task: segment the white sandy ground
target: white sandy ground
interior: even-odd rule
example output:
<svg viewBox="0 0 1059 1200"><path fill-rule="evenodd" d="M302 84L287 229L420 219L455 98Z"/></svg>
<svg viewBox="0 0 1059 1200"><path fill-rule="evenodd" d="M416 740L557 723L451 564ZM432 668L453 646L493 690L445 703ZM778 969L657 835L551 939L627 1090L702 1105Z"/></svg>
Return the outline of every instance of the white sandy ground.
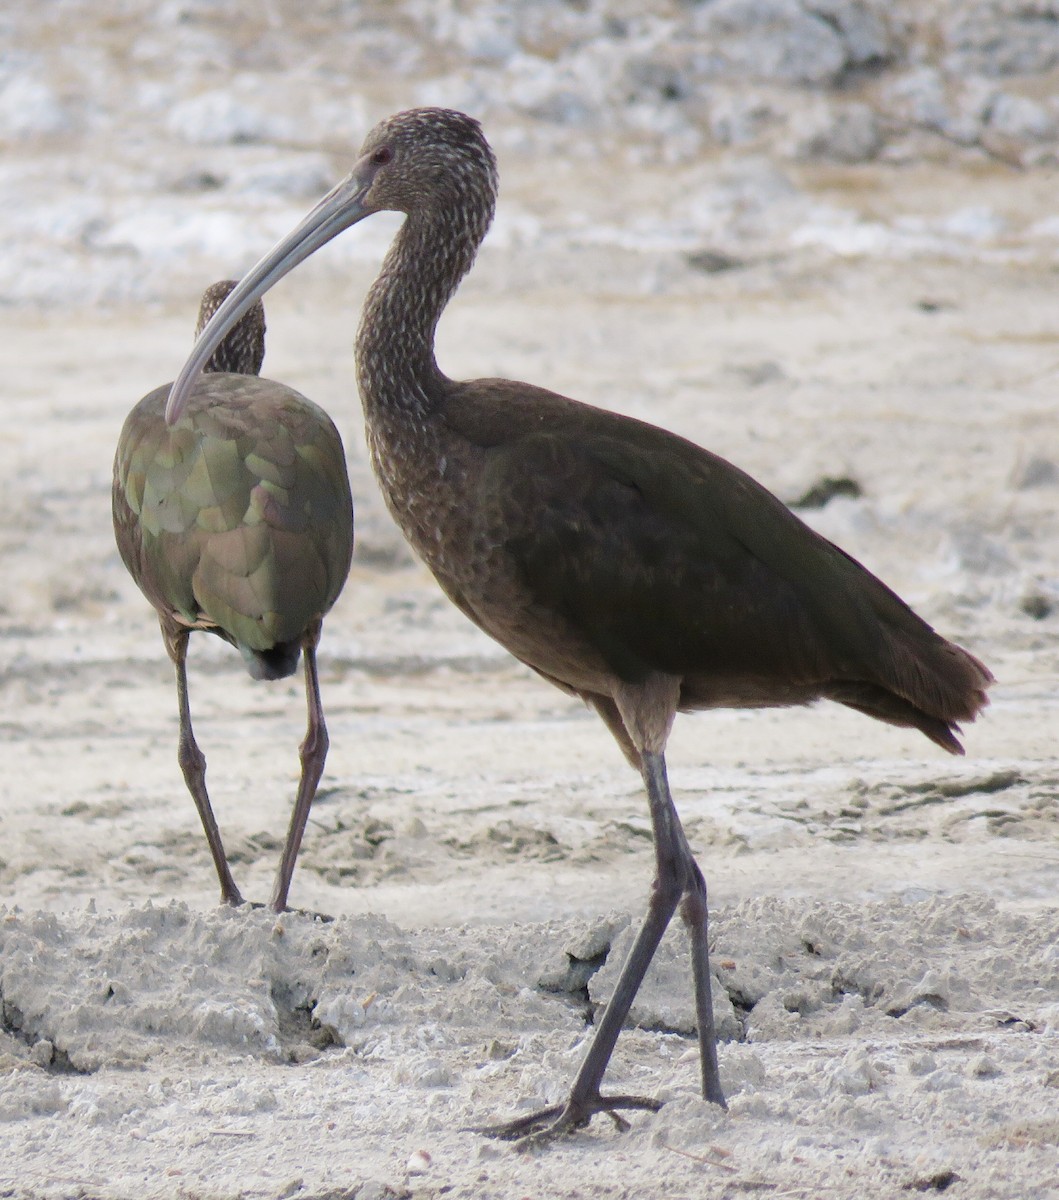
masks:
<svg viewBox="0 0 1059 1200"><path fill-rule="evenodd" d="M0 888L0 1197L667 1197L893 1197L944 1192L960 1200L1059 1196L1059 763L1055 754L1059 695L1059 273L1030 254L991 261L836 259L812 249L707 277L675 255L591 250L548 255L488 249L442 328L440 362L455 376L506 373L665 424L730 457L789 500L824 475L852 475L865 493L806 515L996 671L993 707L967 733L966 759L838 708L681 717L668 754L677 802L709 881L727 1116L699 1100L681 931L669 938L610 1067L610 1087L664 1098L660 1114L633 1113L626 1133L605 1119L539 1154L521 1155L466 1128L562 1098L586 1041L586 1000L604 1001L653 865L641 788L596 718L513 663L446 603L392 531L366 466L352 371L352 331L371 265L338 288L324 270L309 266L272 295L267 370L329 407L347 440L358 511L358 553L349 586L325 627L321 671L333 747L295 878L291 902L338 919L217 910L213 868L176 764L174 686L152 613L123 571L110 535L109 477L114 441L128 407L180 364L196 304L71 316L5 312L0 354L5 422L0 430ZM216 807L238 880L253 899L266 897L293 791L304 712L300 680L253 685L230 649L203 639L192 645L191 698ZM986 189L1046 216L1056 181L928 175L904 180L921 192ZM893 176L867 174L855 186L884 188Z"/></svg>

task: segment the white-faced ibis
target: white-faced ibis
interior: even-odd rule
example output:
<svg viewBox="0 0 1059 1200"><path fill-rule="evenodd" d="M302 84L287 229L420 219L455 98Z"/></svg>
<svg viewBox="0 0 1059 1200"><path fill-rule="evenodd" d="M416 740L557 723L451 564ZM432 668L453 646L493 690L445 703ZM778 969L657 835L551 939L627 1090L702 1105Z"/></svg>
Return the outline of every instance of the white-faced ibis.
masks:
<svg viewBox="0 0 1059 1200"><path fill-rule="evenodd" d="M291 388L257 376L264 357L265 314L259 302L216 344L178 422L167 424L164 413L170 385L159 387L137 403L124 424L115 456L112 499L115 536L124 563L158 614L166 649L175 664L180 722L178 760L202 821L219 878L222 902L237 906L243 899L232 877L205 785L205 759L193 735L187 686L186 659L189 635L194 629L213 633L238 648L253 679L274 680L292 675L303 653L309 725L300 749L301 777L270 904L275 911L283 911L308 814L327 758L328 738L320 699L316 655L322 620L337 598L349 573L353 535L352 503L341 438L326 412ZM196 335L236 285L226 281L210 286L203 298Z"/></svg>
<svg viewBox="0 0 1059 1200"><path fill-rule="evenodd" d="M723 1107L711 1007L706 888L669 795L664 750L676 712L722 707L790 706L830 698L890 724L915 728L950 753L961 753L956 722L973 719L984 705L991 673L969 653L946 641L855 560L811 530L746 473L668 431L502 378L453 382L435 364L434 331L444 307L471 265L493 215L497 183L495 159L477 122L459 112L421 108L392 116L372 130L350 175L246 276L211 322L172 388L167 418L178 419L199 370L232 323L275 282L339 232L375 212L394 209L406 216L366 302L355 349L372 462L391 512L448 596L479 626L545 678L596 709L647 787L657 869L646 916L565 1104L486 1131L499 1136L547 1139L604 1111L659 1105L644 1098L600 1095L601 1082L620 1030L661 937L678 906L690 931L703 1095Z"/></svg>

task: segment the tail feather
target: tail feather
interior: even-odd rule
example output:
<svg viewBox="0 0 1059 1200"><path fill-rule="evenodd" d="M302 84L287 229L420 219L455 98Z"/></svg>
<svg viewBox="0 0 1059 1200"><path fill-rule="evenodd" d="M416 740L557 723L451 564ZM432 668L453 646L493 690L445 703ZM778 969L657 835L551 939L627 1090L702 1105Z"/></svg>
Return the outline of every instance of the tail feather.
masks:
<svg viewBox="0 0 1059 1200"><path fill-rule="evenodd" d="M965 751L956 736L960 731L960 726L953 720L945 720L930 715L903 698L874 684L858 682L833 684L826 693L827 698L888 724L917 729L937 745L955 755L962 755Z"/></svg>
<svg viewBox="0 0 1059 1200"><path fill-rule="evenodd" d="M947 641L916 618L919 628L884 626L886 670L882 672L882 682L839 681L831 685L826 694L830 698L887 723L915 728L949 753L962 755L964 750L956 735L961 732L959 722L973 721L989 702L986 690L995 677L975 656Z"/></svg>
<svg viewBox="0 0 1059 1200"><path fill-rule="evenodd" d="M264 651L254 650L240 643L238 647L250 674L254 679L271 681L289 677L296 671L301 651L301 640L297 639L290 642L280 643Z"/></svg>

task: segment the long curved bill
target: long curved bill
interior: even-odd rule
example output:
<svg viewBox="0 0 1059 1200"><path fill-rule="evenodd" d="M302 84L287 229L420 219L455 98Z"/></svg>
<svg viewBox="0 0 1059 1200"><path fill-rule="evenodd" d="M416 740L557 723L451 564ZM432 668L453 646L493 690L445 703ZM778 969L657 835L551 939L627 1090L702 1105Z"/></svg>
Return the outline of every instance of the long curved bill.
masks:
<svg viewBox="0 0 1059 1200"><path fill-rule="evenodd" d="M288 273L337 235L373 212L363 201L371 178L366 181L359 162L356 168L316 205L291 233L284 238L247 273L225 300L206 325L171 388L165 411L166 422L171 425L178 421L184 410L199 373L226 334L259 298Z"/></svg>

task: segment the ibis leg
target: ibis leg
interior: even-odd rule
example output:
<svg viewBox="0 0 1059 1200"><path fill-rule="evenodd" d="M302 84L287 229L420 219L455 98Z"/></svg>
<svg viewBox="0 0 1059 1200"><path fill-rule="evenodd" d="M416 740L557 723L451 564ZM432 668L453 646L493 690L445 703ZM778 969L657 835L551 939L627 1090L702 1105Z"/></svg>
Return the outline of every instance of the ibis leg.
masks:
<svg viewBox="0 0 1059 1200"><path fill-rule="evenodd" d="M717 1071L717 1060L713 1026L706 921L706 894L704 880L693 858L670 795L663 753L644 752L642 772L648 794L656 854L656 869L646 917L620 973L615 990L605 1010L566 1103L481 1131L491 1136L523 1140L523 1144L540 1144L587 1122L597 1112L608 1112L619 1126L625 1125L616 1110L634 1108L657 1110L659 1101L637 1096L601 1096L600 1087L607 1066L634 999L672 916L683 898L682 914L691 931L697 1014L704 1047L702 1052L704 1096L724 1106Z"/></svg>
<svg viewBox="0 0 1059 1200"><path fill-rule="evenodd" d="M618 707L610 695L590 694L585 697L586 701L600 716L617 743L626 759L637 772L643 774L643 761L641 753L628 732Z"/></svg>
<svg viewBox="0 0 1059 1200"><path fill-rule="evenodd" d="M706 885L698 866L689 855L689 860L692 877L681 904L681 915L688 930L691 948L697 1026L699 1041L701 1083L703 1098L727 1110L727 1106L720 1080L716 1036L713 1012L708 942L708 914Z"/></svg>
<svg viewBox="0 0 1059 1200"><path fill-rule="evenodd" d="M186 661L189 631L182 628L171 630L163 626L163 635L169 652L175 666L180 724L178 758L186 784L199 813L220 883L222 903L237 907L243 903L243 898L230 872L217 824L210 804L205 781L206 760L195 739L191 720L186 673Z"/></svg>
<svg viewBox="0 0 1059 1200"><path fill-rule="evenodd" d="M301 777L285 843L275 881L270 907L276 913L286 910L289 889L309 812L323 771L329 747L329 740L324 718L320 694L316 657L316 649L320 638L321 624L316 620L304 636L302 649L303 653L308 719L306 736L300 747Z"/></svg>

